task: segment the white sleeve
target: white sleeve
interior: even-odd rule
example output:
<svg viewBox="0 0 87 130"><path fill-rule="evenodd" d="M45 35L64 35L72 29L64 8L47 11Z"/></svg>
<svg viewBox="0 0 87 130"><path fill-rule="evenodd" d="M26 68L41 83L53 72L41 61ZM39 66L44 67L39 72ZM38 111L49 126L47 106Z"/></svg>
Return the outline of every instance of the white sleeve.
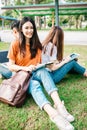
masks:
<svg viewBox="0 0 87 130"><path fill-rule="evenodd" d="M50 56L51 49L52 47L52 43L50 43L46 46L46 50L45 55L43 51L42 52L42 63L46 63L51 61L56 60L57 50L55 46L54 45L53 52L52 56Z"/></svg>

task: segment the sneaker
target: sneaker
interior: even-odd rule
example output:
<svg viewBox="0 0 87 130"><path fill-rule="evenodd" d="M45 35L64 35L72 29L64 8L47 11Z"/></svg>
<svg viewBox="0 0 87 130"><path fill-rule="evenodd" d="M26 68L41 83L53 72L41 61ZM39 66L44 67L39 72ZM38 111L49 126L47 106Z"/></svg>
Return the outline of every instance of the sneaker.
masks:
<svg viewBox="0 0 87 130"><path fill-rule="evenodd" d="M56 117L50 118L53 123L57 126L59 130L74 130L74 127L64 118L59 114L58 115L54 116Z"/></svg>
<svg viewBox="0 0 87 130"><path fill-rule="evenodd" d="M64 105L64 101L63 100L61 106L54 106L61 115L63 117L66 119L68 120L66 121L73 122L74 121L74 117L67 111Z"/></svg>

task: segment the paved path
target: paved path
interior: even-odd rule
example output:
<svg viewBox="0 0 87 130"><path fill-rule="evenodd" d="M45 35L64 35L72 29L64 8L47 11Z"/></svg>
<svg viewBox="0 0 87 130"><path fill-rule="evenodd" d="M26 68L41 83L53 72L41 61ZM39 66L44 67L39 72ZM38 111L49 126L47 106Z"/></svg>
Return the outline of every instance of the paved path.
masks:
<svg viewBox="0 0 87 130"><path fill-rule="evenodd" d="M65 31L64 34L64 43L67 44L72 44L83 45L87 45L87 31L83 31L85 32L81 31L80 32L78 31ZM0 32L0 36L2 41L9 42L11 42L13 39L12 31L8 30L3 30L1 31ZM39 35L41 41L45 38L48 33L48 31L38 31L38 35Z"/></svg>
<svg viewBox="0 0 87 130"><path fill-rule="evenodd" d="M81 32L76 31L70 32L72 31L68 32L70 31L66 32L64 32L64 35L65 39L64 37L65 44L72 44L83 45L87 45L87 31L83 31L85 32L81 31Z"/></svg>

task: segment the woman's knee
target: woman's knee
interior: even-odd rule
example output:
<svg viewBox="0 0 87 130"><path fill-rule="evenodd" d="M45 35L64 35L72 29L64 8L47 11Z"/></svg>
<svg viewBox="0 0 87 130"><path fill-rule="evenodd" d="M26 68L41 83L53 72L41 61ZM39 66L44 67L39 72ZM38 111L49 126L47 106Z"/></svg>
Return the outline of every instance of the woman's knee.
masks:
<svg viewBox="0 0 87 130"><path fill-rule="evenodd" d="M32 89L39 85L40 85L39 81L35 80L31 80L29 85L30 89L32 86Z"/></svg>
<svg viewBox="0 0 87 130"><path fill-rule="evenodd" d="M35 73L34 78L40 81L41 81L41 79L49 76L50 75L46 69L45 68L41 68L43 69L40 69Z"/></svg>
<svg viewBox="0 0 87 130"><path fill-rule="evenodd" d="M31 80L29 86L28 90L30 93L34 93L39 89L40 89L41 86L39 81L35 80Z"/></svg>
<svg viewBox="0 0 87 130"><path fill-rule="evenodd" d="M36 72L41 73L48 73L48 71L44 68L40 69Z"/></svg>

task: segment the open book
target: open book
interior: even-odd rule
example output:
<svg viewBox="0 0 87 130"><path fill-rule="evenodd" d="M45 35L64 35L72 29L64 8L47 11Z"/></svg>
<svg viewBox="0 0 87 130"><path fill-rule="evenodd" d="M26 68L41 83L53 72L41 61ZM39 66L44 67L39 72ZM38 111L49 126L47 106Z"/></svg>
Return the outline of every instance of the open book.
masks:
<svg viewBox="0 0 87 130"><path fill-rule="evenodd" d="M4 62L6 63L0 63L0 66L3 66L4 68L8 68L8 62Z"/></svg>
<svg viewBox="0 0 87 130"><path fill-rule="evenodd" d="M73 60L78 58L80 54L76 53L73 53L70 55L72 61Z"/></svg>
<svg viewBox="0 0 87 130"><path fill-rule="evenodd" d="M49 62L40 64L37 65L35 70L33 71L35 71L44 67L46 67L46 65L49 65L53 63L53 61Z"/></svg>
<svg viewBox="0 0 87 130"><path fill-rule="evenodd" d="M50 61L52 62L42 63L44 64L39 64L37 65L35 70L33 71L35 71L41 68L46 67L46 66L54 63L54 61ZM78 59L79 55L80 54L75 53L71 53L73 54L70 54L71 60ZM60 64L59 62L58 64ZM62 65L61 64L61 66L62 66Z"/></svg>

